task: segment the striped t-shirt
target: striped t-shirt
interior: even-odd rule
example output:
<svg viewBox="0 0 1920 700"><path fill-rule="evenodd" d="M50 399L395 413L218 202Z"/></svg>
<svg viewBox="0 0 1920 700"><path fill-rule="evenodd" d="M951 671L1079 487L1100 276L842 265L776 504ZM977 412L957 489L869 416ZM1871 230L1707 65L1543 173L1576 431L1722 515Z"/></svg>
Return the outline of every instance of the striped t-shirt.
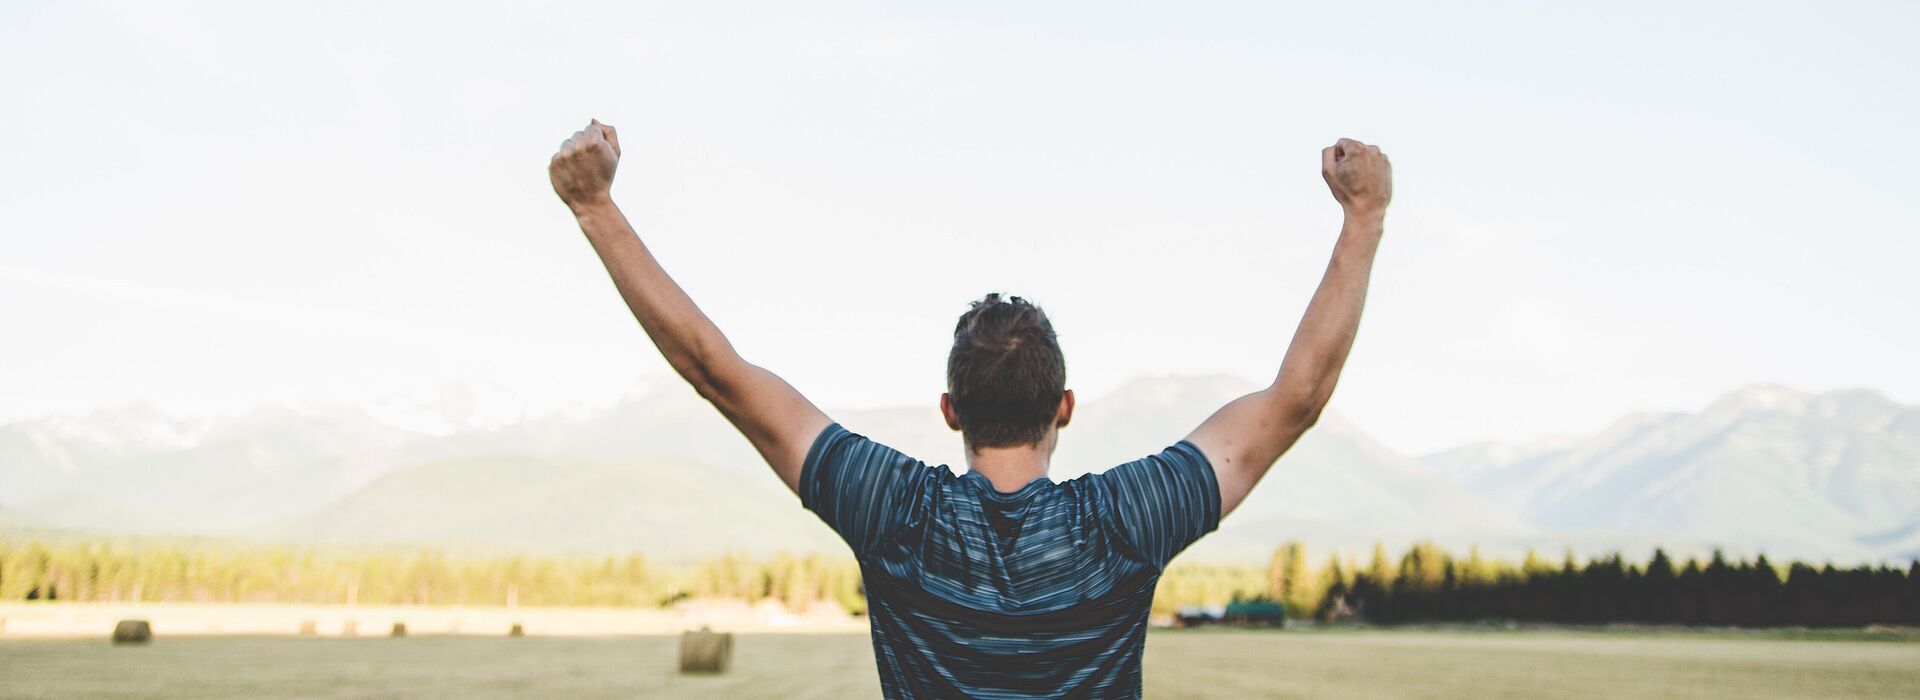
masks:
<svg viewBox="0 0 1920 700"><path fill-rule="evenodd" d="M1219 524L1220 498L1212 466L1194 445L1184 440L1157 454L1106 471L1058 483L1041 477L1010 493L999 492L979 473L956 474L946 466L930 466L836 425L827 427L810 448L799 482L801 500L849 544L861 565L875 654L883 690L889 698L1138 697L1144 644L1154 586L1168 560Z"/></svg>

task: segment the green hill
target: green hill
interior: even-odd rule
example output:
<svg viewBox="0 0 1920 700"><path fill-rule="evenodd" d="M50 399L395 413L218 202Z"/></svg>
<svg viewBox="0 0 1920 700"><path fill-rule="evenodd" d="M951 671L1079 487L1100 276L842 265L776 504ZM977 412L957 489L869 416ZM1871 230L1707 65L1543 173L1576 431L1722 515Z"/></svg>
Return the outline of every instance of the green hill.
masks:
<svg viewBox="0 0 1920 700"><path fill-rule="evenodd" d="M424 545L481 551L616 553L639 552L662 560L689 559L721 552L837 551L844 545L769 474L756 474L754 479L697 463L676 461L607 461L554 457L503 457L433 462L399 469L334 504L279 527L279 534L291 539L362 544Z"/></svg>

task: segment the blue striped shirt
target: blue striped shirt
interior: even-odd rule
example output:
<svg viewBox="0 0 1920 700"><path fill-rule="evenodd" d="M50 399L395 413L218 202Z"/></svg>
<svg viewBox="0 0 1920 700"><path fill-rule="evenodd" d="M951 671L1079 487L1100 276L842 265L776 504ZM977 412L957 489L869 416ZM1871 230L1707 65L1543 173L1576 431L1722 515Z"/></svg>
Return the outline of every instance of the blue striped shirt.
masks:
<svg viewBox="0 0 1920 700"><path fill-rule="evenodd" d="M946 466L930 466L836 425L827 427L811 446L799 481L801 500L847 542L861 565L874 647L883 690L889 698L1138 697L1148 617L1155 585L1168 561L1219 523L1220 499L1214 471L1197 447L1185 440L1161 452L1104 472L1057 483L1043 477L1005 494L976 472L958 475Z"/></svg>

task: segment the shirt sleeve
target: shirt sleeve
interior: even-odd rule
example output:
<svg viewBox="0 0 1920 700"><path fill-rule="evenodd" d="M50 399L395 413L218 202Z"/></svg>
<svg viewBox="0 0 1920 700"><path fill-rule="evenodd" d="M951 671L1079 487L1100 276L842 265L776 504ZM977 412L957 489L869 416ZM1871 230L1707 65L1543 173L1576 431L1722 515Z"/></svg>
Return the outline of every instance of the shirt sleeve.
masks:
<svg viewBox="0 0 1920 700"><path fill-rule="evenodd" d="M1161 452L1087 478L1103 498L1105 514L1120 541L1134 550L1142 560L1161 570L1176 555L1218 526L1221 504L1216 475L1206 457L1190 442L1182 441Z"/></svg>
<svg viewBox="0 0 1920 700"><path fill-rule="evenodd" d="M934 473L930 466L833 423L818 436L808 452L799 480L802 505L816 514L851 547L857 558L864 556L925 517L927 492Z"/></svg>

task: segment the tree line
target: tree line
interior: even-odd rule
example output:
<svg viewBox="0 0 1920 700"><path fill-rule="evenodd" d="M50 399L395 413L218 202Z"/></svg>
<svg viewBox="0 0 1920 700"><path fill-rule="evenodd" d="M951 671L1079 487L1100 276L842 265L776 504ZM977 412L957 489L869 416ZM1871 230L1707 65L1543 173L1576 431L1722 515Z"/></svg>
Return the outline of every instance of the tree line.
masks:
<svg viewBox="0 0 1920 700"><path fill-rule="evenodd" d="M1530 550L1519 564L1483 558L1476 547L1460 558L1431 543L1415 544L1395 560L1378 545L1364 568L1335 556L1317 570L1307 565L1303 546L1290 542L1275 553L1266 573L1266 590L1239 593L1242 599L1264 598L1283 602L1291 614L1332 621L1351 620L1382 624L1498 620L1583 624L1618 623L1759 627L1776 626L1826 627L1877 624L1920 625L1920 560L1905 567L1862 565L1849 568L1796 562L1782 567L1762 554L1751 560L1728 558L1716 551L1709 559L1678 562L1659 549L1645 563L1629 562L1617 553L1580 562L1570 553L1555 563Z"/></svg>
<svg viewBox="0 0 1920 700"><path fill-rule="evenodd" d="M0 542L0 601L289 603L307 604L660 607L688 597L738 598L754 602L771 598L798 610L824 600L857 612L865 607L856 564L840 557L779 555L761 560L730 554L689 566L660 567L640 555L610 556L515 555L473 556L436 552L350 551L303 547L196 544L140 545L104 542Z"/></svg>
<svg viewBox="0 0 1920 700"><path fill-rule="evenodd" d="M1676 561L1658 549L1646 562L1629 562L1616 554L1580 561L1570 554L1551 562L1530 551L1520 563L1484 558L1476 547L1460 558L1430 543L1414 545L1396 558L1377 544L1365 566L1334 552L1316 567L1302 543L1288 542L1277 549L1265 566L1178 562L1167 569L1156 592L1153 613L1169 617L1185 607L1259 601L1281 603L1291 617L1384 624L1487 620L1735 626L1920 624L1920 561L1906 567L1775 564L1765 557ZM0 540L0 601L293 603L308 604L661 607L686 598L721 597L755 602L772 599L796 610L826 603L860 614L865 606L858 565L845 555L718 556L687 565L659 566L641 556L465 555L433 551L353 551L286 545Z"/></svg>

